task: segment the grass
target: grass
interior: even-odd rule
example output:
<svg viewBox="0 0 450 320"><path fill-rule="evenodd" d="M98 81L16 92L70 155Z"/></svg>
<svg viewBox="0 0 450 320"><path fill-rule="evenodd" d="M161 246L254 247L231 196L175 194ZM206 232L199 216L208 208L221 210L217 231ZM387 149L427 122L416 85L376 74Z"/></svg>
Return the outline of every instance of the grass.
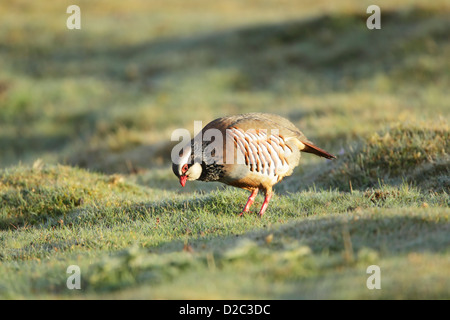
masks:
<svg viewBox="0 0 450 320"><path fill-rule="evenodd" d="M360 139L345 149L341 149L339 159L325 168L319 166L312 170L313 179L309 179L316 185L321 187L330 186L349 191L353 188L358 189L372 188L381 184L400 185L404 183L408 183L425 190L446 191L450 189L449 175L450 153L448 123L442 120L437 123L414 123L395 125L391 128L376 132L365 139ZM302 188L297 182L293 188ZM304 188L309 188L308 184L302 183Z"/></svg>
<svg viewBox="0 0 450 320"><path fill-rule="evenodd" d="M449 170L448 88L450 83L448 4L444 1L404 1L376 3L382 8L382 30L370 31L365 26L367 4L347 0L334 7L322 0L309 5L293 1L229 1L222 3L199 0L188 6L177 0L159 3L134 0L125 5L116 1L81 1L82 31L68 31L65 26L67 4L32 3L16 0L1 8L0 41L0 299L101 299L212 299L450 299ZM329 162L306 154L293 174L278 185L265 217L258 219L255 211L263 200L259 196L252 212L242 217L237 216L248 197L247 192L212 183L191 182L182 190L170 169L171 131L182 126L192 131L194 120L208 121L221 115L256 111L276 113L288 117L314 142L339 157ZM382 290L369 290L366 286L368 265L380 265ZM67 269L71 265L80 265L82 290L67 290Z"/></svg>
<svg viewBox="0 0 450 320"><path fill-rule="evenodd" d="M258 220L255 211L241 219L237 214L246 198L243 191L231 189L213 191L205 194L179 195L173 192L143 187L118 179L68 167L43 167L39 169L19 167L13 172L4 172L2 176L2 240L0 273L15 277L3 277L0 285L6 298L31 298L39 291L38 297L137 298L142 295L153 298L303 298L307 296L321 298L399 298L448 297L448 277L445 273L448 263L449 198L447 193L423 192L406 184L399 187L383 187L372 192L306 191L276 196L265 217ZM364 268L372 264L389 266L386 274L401 285L394 288L387 280L387 290L371 296L364 284ZM71 264L79 265L83 272L82 293L71 293L65 286L65 268ZM414 276L419 283L405 290L410 274L426 268L429 260L434 261L431 276L428 270ZM393 266L404 263L400 257L418 260L417 265L408 266L408 275ZM249 290L252 286L245 279L256 279L262 291ZM343 290L341 272L353 286ZM26 197L25 184L40 195ZM308 291L294 290L293 283L307 287ZM212 289L210 282L216 277L223 278ZM192 293L193 282L205 290ZM330 281L313 287L312 280ZM47 192L37 191L35 181L40 181L40 190L53 189ZM72 187L78 194L69 197ZM322 285L332 287L322 292ZM430 286L436 286L431 293L427 291ZM55 177L62 181L55 186ZM346 244L347 236L352 245ZM422 288L422 281L428 284Z"/></svg>

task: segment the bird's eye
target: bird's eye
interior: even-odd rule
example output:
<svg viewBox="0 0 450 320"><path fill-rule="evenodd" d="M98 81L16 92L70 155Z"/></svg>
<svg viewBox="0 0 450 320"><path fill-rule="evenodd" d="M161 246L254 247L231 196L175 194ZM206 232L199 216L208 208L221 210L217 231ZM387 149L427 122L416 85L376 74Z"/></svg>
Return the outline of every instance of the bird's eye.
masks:
<svg viewBox="0 0 450 320"><path fill-rule="evenodd" d="M188 164L185 164L182 168L182 172L183 174L187 172L186 171L188 170Z"/></svg>

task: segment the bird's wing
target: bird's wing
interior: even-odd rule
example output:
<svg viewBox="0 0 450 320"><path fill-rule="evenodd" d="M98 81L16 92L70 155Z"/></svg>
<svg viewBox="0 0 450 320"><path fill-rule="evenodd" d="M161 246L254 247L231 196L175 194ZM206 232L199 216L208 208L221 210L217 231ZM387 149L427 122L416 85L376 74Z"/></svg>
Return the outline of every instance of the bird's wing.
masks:
<svg viewBox="0 0 450 320"><path fill-rule="evenodd" d="M227 148L227 156L230 158L235 155L230 155L231 150L236 151L237 157L236 161L240 161L247 166L251 172L259 173L270 177L277 178L285 175L291 168L290 160L295 151L283 137L279 135L271 133L265 129L251 129L245 130L238 127L234 126L227 129L227 143L235 148Z"/></svg>

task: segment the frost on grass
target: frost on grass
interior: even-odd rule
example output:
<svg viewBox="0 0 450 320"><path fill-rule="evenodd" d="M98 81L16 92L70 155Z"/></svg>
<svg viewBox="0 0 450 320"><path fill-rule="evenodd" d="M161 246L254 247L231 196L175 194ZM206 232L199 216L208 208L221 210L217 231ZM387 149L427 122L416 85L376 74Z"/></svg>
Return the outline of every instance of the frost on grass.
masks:
<svg viewBox="0 0 450 320"><path fill-rule="evenodd" d="M423 189L446 190L450 189L450 182L448 178L450 169L450 134L447 123L440 123L431 125L399 125L374 134L362 141L355 147L349 147L333 165L329 166L324 174L320 174L317 180L319 184L327 181L336 187L344 189L358 188L363 189L384 184L390 184L399 185L405 182L413 184Z"/></svg>
<svg viewBox="0 0 450 320"><path fill-rule="evenodd" d="M138 197L144 195L144 191L136 186L128 184L116 176L107 176L89 172L85 170L64 166L55 166L35 165L31 167L25 166L19 166L9 169L0 170L0 229L15 228L29 224L34 224L65 216L77 208L101 204L111 206L117 205L120 199Z"/></svg>

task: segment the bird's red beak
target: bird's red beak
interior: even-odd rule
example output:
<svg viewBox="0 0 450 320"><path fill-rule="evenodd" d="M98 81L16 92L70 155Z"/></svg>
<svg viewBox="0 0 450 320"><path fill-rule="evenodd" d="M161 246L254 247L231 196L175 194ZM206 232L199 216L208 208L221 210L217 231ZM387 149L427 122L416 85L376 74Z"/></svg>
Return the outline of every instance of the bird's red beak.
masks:
<svg viewBox="0 0 450 320"><path fill-rule="evenodd" d="M181 176L180 179L180 183L182 187L186 187L185 186L187 180L187 176Z"/></svg>

